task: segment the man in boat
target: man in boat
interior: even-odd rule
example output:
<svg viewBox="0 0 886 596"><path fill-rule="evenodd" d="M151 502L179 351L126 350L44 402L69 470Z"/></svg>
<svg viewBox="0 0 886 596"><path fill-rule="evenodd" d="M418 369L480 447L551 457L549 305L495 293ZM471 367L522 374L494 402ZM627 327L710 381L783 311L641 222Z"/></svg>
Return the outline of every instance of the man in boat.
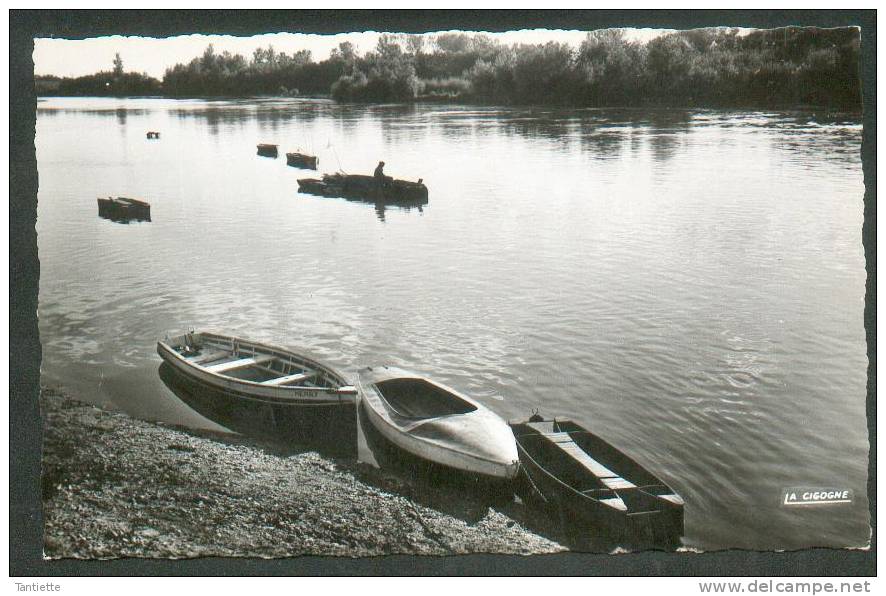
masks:
<svg viewBox="0 0 886 596"><path fill-rule="evenodd" d="M385 161L380 161L374 172L374 176L376 183L377 188L381 190L388 186L392 178L385 175L383 170L385 165Z"/></svg>

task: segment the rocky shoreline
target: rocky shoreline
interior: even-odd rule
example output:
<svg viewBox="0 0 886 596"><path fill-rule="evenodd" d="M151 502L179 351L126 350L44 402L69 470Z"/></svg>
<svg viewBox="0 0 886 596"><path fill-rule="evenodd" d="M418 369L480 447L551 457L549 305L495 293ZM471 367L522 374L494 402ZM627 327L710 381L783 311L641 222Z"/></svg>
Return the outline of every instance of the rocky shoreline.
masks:
<svg viewBox="0 0 886 596"><path fill-rule="evenodd" d="M44 428L43 463L44 557L102 559L124 557L171 558L222 556L285 557L303 555L326 555L363 557L395 554L438 555L473 553L541 554L565 550L545 526L517 501L492 505L456 489L417 485L352 460L330 459L314 451L283 449L238 435L189 429L138 420L77 401L54 389L43 388L40 399Z"/></svg>

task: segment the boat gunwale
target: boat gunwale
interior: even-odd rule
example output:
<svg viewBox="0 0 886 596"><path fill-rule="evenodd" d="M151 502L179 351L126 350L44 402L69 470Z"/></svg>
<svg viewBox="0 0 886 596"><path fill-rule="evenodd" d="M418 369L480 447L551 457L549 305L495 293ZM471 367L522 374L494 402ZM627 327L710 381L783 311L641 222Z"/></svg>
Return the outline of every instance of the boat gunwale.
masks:
<svg viewBox="0 0 886 596"><path fill-rule="evenodd" d="M374 389L376 393L384 404L399 417L412 422L428 422L450 418L456 416L465 416L485 410L490 411L486 407L471 399L444 385L435 382L425 377L416 376L390 378L372 382L368 385ZM427 417L413 416L405 415L388 400L378 386L379 383L407 379L423 381L451 395L452 395L471 406L475 409L464 412L457 412ZM420 424L414 424L410 429L420 426Z"/></svg>
<svg viewBox="0 0 886 596"><path fill-rule="evenodd" d="M111 196L107 197L96 197L99 202L107 203L113 205L121 205L127 207L135 207L150 208L150 204L146 201L129 197L118 196L116 197Z"/></svg>
<svg viewBox="0 0 886 596"><path fill-rule="evenodd" d="M239 384L247 387L269 389L291 393L295 396L300 393L316 392L327 393L334 395L354 395L356 391L342 391L342 389L353 386L344 375L338 372L306 351L299 353L290 348L276 347L256 341L210 332L195 332L195 335L206 336L224 341L241 342L248 346L257 347L272 353L285 354L305 363L318 369L329 376L342 382L338 388L324 387L289 386L285 385L270 386L259 382L236 378L212 371L200 365L191 362L174 348L168 341L173 338L159 339L158 344L187 369L193 369L215 378L231 383Z"/></svg>
<svg viewBox="0 0 886 596"><path fill-rule="evenodd" d="M363 377L364 371L373 370L373 367L367 367L357 371L357 377L361 384L366 384L374 386L381 382L403 379L411 379L424 381L474 406L478 410L486 410L492 412L486 406L474 399L449 386L417 373L396 367L390 366L376 367L377 368L383 368L392 372L386 376L379 376L370 382L364 383ZM455 415L463 415L473 413L471 412L448 414L443 416L426 419L430 420ZM379 391L379 393L387 404L387 401ZM412 418L407 416L401 416L405 418ZM421 417L416 420L423 420ZM394 412L399 412L394 408Z"/></svg>

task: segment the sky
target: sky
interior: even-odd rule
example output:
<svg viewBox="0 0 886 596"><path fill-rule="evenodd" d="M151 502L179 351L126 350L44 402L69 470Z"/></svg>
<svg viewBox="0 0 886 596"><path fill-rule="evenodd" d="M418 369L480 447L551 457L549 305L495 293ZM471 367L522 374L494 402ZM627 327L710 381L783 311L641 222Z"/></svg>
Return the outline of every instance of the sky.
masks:
<svg viewBox="0 0 886 596"><path fill-rule="evenodd" d="M143 72L161 79L166 68L178 63L185 63L202 54L207 45L213 44L217 52L229 51L249 58L255 48L273 45L276 50L289 54L302 49L309 49L315 62L328 58L330 51L344 41L351 41L361 54L373 49L381 33L371 31L329 35L290 33L279 33L245 37L213 35L192 35L163 38L110 36L79 40L42 38L35 40L34 62L36 75L79 76L112 70L115 53L120 53L126 71ZM548 41L566 42L576 46L587 36L585 31L535 29L486 34L506 44L519 43L544 43ZM625 29L626 36L637 41L646 41L672 30L652 29Z"/></svg>

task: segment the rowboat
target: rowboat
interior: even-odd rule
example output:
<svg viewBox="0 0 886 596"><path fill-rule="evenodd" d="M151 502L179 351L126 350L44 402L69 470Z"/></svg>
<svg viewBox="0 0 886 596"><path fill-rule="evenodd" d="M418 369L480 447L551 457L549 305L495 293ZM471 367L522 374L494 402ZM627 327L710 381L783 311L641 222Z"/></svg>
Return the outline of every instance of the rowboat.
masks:
<svg viewBox="0 0 886 596"><path fill-rule="evenodd" d="M257 144L257 154L261 156L277 158L278 154L278 145L274 144Z"/></svg>
<svg viewBox="0 0 886 596"><path fill-rule="evenodd" d="M98 213L100 217L117 221L128 221L132 220L151 221L150 208L150 204L144 201L123 197L114 198L110 197L106 198L97 198L98 208Z"/></svg>
<svg viewBox="0 0 886 596"><path fill-rule="evenodd" d="M277 435L288 440L311 440L333 435L356 446L356 390L343 375L300 350L298 352L236 337L206 332L189 332L159 341L157 345L158 353L190 395L187 403L196 402L198 412L217 412L236 424L221 423L235 431L250 434Z"/></svg>
<svg viewBox="0 0 886 596"><path fill-rule="evenodd" d="M416 182L387 178L382 181L377 180L374 176L340 174L325 174L321 179L298 179L299 192L307 194L330 197L339 197L371 202L385 202L411 204L416 205L428 203L428 189L421 179Z"/></svg>
<svg viewBox="0 0 886 596"><path fill-rule="evenodd" d="M296 152L291 152L286 154L287 160L287 165L298 168L316 170L318 166L318 157Z"/></svg>
<svg viewBox="0 0 886 596"><path fill-rule="evenodd" d="M546 419L536 415L526 421L509 422L516 440L522 468L526 477L523 485L527 498L539 500L555 508L563 523L574 532L605 532L606 536L623 545L669 547L679 544L679 538L683 533L683 499L661 480L625 454L584 428L565 418Z"/></svg>
<svg viewBox="0 0 886 596"><path fill-rule="evenodd" d="M382 366L366 368L358 372L357 385L366 419L375 431L407 457L484 480L509 481L517 475L519 466L516 444L506 422L480 403L448 387L402 369Z"/></svg>

